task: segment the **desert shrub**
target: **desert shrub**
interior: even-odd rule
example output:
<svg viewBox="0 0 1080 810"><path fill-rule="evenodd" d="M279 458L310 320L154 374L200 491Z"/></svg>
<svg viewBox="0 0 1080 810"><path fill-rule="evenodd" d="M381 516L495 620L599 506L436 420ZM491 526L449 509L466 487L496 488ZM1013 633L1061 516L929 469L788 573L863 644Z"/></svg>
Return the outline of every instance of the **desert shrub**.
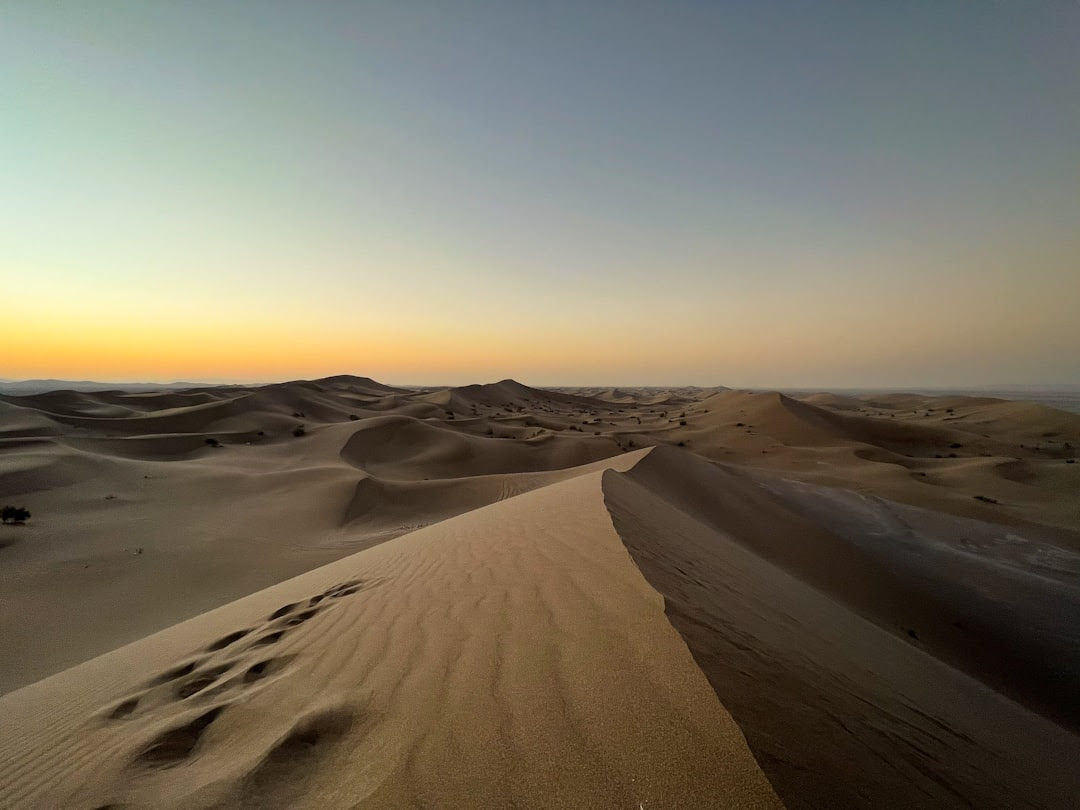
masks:
<svg viewBox="0 0 1080 810"><path fill-rule="evenodd" d="M359 420L359 416L355 414L350 414L348 417L349 421L357 421Z"/></svg>
<svg viewBox="0 0 1080 810"><path fill-rule="evenodd" d="M9 505L5 505L0 511L0 519L4 523L23 523L31 517L31 513L26 509L22 507L17 507Z"/></svg>
<svg viewBox="0 0 1080 810"><path fill-rule="evenodd" d="M265 431L261 430L260 429L257 433L257 436L261 437L265 436Z"/></svg>
<svg viewBox="0 0 1080 810"><path fill-rule="evenodd" d="M205 442L208 446L217 448L221 446L220 442L215 438L209 437L205 439Z"/></svg>
<svg viewBox="0 0 1080 810"><path fill-rule="evenodd" d="M949 447L955 449L963 447L963 445L962 444L958 442L954 442L949 445Z"/></svg>
<svg viewBox="0 0 1080 810"><path fill-rule="evenodd" d="M295 437L300 437L304 436L306 432L304 426L298 426L293 429L292 434Z"/></svg>
<svg viewBox="0 0 1080 810"><path fill-rule="evenodd" d="M685 447L686 446L686 442L683 440L682 440L677 443L677 446L681 447Z"/></svg>
<svg viewBox="0 0 1080 810"><path fill-rule="evenodd" d="M746 425L742 422L738 422L734 425L737 427L743 427Z"/></svg>
<svg viewBox="0 0 1080 810"><path fill-rule="evenodd" d="M974 498L980 501L992 504L997 504L998 502L997 500L983 495L975 495Z"/></svg>

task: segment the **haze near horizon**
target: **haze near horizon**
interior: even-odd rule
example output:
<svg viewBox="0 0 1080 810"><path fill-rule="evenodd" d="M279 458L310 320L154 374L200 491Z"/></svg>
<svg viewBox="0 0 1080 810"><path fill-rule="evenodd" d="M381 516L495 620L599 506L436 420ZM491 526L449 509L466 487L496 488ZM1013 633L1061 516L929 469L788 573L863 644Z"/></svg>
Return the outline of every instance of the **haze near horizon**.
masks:
<svg viewBox="0 0 1080 810"><path fill-rule="evenodd" d="M606 4L388 3L196 7L118 2L92 4L8 3L0 33L0 101L7 113L0 165L4 179L0 271L20 298L0 323L3 377L160 381L297 379L352 371L391 383L524 379L533 385L672 384L836 388L1064 383L1080 381L1080 336L1072 304L1080 294L1080 84L1080 5L1069 3L768 4Z"/></svg>

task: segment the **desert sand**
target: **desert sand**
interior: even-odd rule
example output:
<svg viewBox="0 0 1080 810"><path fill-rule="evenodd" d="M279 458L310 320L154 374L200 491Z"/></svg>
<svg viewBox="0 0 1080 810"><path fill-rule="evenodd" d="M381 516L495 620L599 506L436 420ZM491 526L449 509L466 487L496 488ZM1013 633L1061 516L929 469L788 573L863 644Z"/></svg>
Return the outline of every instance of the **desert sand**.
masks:
<svg viewBox="0 0 1080 810"><path fill-rule="evenodd" d="M400 389L355 376L272 385L139 393L58 391L0 398L0 500L31 509L30 522L0 530L0 726L0 807L629 807L1067 807L1080 795L1080 463L1080 416L1033 403L969 397L800 395L708 389L534 389L513 381L448 389Z"/></svg>

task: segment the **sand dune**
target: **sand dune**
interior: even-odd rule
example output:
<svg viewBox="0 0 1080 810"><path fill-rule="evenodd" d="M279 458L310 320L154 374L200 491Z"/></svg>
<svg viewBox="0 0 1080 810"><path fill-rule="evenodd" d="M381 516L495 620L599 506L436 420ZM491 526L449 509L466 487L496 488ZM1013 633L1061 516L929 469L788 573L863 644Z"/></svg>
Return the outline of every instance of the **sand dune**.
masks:
<svg viewBox="0 0 1080 810"><path fill-rule="evenodd" d="M649 405L665 404L676 405L697 401L720 391L730 390L724 386L714 386L706 388L694 386L656 387L620 387L561 387L554 390L573 395L615 403Z"/></svg>
<svg viewBox="0 0 1080 810"><path fill-rule="evenodd" d="M1069 463L1080 442L1080 417L1037 404L971 397L800 395L708 389L534 389L511 380L462 388L409 390L346 376L271 385L158 392L55 392L0 399L0 497L34 512L29 525L0 527L0 688L1 754L1 806L533 806L774 806L777 797L794 807L1066 807L1077 785L1080 673L1080 464Z"/></svg>
<svg viewBox="0 0 1080 810"><path fill-rule="evenodd" d="M1017 580L1036 575L998 569L998 561L935 548L936 535L907 538L907 548L896 549L887 541L906 537L904 523L866 549L855 540L873 536L836 523L862 518L831 501L809 521L790 496L780 506L736 475L722 472L724 487L707 486L698 473L658 452L624 475L608 473L603 484L615 525L647 579L664 595L667 611L726 707L731 711L781 799L790 807L1068 807L1080 790L1080 737L985 686L1007 676L1033 690L1025 696L1075 725L1076 664L1080 648L1075 633L1077 555L1069 558L1068 588L1044 593L1038 606L1024 605L1028 593L1010 591ZM966 662L982 681L944 664L937 654L956 660L977 649L980 659ZM885 504L875 512L880 521L896 521ZM1073 615L1055 616L1052 606L1065 604ZM1036 628L1045 635L1037 640L1020 637ZM952 563L947 575L934 567L944 559Z"/></svg>
<svg viewBox="0 0 1080 810"><path fill-rule="evenodd" d="M397 415L366 419L341 449L341 457L349 464L377 475L400 479L441 478L556 469L579 465L617 454L618 448L610 440L594 437L559 436L533 430L514 430L515 441L505 441L509 427L501 427L498 434L476 436Z"/></svg>
<svg viewBox="0 0 1080 810"><path fill-rule="evenodd" d="M526 410L533 413L548 411L561 412L579 410L590 410L607 405L599 400L551 390L535 389L508 378L497 383L466 386L428 394L425 398L444 406L453 413L463 415L486 413L491 410Z"/></svg>
<svg viewBox="0 0 1080 810"><path fill-rule="evenodd" d="M615 806L780 806L741 737L663 613L663 603L628 558L603 507L599 473L591 473L408 535L278 585L0 699L7 734L0 740L1 802L7 807L94 806L123 802L160 807Z"/></svg>

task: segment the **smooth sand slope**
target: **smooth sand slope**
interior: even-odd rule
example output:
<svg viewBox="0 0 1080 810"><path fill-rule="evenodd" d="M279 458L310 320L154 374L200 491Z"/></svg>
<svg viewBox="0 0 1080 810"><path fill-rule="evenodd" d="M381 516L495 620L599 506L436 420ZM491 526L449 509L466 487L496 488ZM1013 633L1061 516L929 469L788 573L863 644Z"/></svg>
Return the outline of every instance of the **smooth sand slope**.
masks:
<svg viewBox="0 0 1080 810"><path fill-rule="evenodd" d="M97 807L126 804L159 807L559 807L780 806L737 729L663 613L663 601L634 567L605 510L598 471L478 510L372 548L250 596L0 699L5 732L0 742L0 804L6 807ZM616 462L623 470L638 459L628 455Z"/></svg>

